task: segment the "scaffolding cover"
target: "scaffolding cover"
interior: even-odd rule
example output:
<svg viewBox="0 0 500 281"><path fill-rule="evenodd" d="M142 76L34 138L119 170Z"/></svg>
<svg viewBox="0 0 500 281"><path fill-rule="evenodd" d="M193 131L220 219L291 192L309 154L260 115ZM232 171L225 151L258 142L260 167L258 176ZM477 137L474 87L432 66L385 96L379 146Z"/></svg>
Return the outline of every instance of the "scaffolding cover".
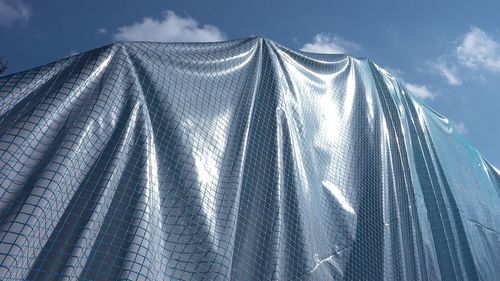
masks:
<svg viewBox="0 0 500 281"><path fill-rule="evenodd" d="M218 43L117 43L0 79L0 280L113 280L117 279L186 280L496 280L500 277L500 173L458 134L451 123L410 94L399 80L370 61L345 55L321 55L294 51L262 37Z"/></svg>

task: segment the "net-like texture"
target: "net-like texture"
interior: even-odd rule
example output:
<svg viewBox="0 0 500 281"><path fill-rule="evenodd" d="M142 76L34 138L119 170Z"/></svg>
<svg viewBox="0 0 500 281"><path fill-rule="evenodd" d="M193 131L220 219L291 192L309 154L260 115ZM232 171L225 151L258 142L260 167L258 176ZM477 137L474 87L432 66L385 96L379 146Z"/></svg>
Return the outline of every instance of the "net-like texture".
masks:
<svg viewBox="0 0 500 281"><path fill-rule="evenodd" d="M397 79L368 60L342 55L317 55L293 51L261 37L227 42L198 44L118 43L0 79L0 280L113 280L117 279L186 280L498 280L500 273L500 174L458 135L448 122L406 91Z"/></svg>

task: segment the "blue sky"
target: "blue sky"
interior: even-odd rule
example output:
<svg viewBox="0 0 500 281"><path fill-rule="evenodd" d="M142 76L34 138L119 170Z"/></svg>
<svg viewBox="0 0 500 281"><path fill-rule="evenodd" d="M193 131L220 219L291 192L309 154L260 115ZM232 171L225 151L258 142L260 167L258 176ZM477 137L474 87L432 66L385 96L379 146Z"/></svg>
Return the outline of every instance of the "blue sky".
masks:
<svg viewBox="0 0 500 281"><path fill-rule="evenodd" d="M460 5L457 1L412 1L293 1L164 1L114 1L70 1L64 0L42 1L0 0L0 53L8 60L9 74L48 63L54 60L120 40L183 41L215 41L260 35L270 38L291 48L320 52L344 52L361 57L367 57L404 80L410 90L421 97L434 109L454 122L467 140L474 146L495 166L500 167L500 88L500 3L482 1Z"/></svg>

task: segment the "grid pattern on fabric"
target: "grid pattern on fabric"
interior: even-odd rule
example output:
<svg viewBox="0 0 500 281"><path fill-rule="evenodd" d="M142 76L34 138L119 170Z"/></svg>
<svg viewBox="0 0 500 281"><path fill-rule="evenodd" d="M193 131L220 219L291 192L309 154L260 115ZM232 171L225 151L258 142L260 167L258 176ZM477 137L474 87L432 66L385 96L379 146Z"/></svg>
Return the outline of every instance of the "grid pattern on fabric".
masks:
<svg viewBox="0 0 500 281"><path fill-rule="evenodd" d="M448 121L415 98L395 77L368 60L342 55L320 55L295 51L261 37L217 43L160 43L130 42L113 44L0 79L0 280L436 280L496 280L500 273L500 173L462 139Z"/></svg>

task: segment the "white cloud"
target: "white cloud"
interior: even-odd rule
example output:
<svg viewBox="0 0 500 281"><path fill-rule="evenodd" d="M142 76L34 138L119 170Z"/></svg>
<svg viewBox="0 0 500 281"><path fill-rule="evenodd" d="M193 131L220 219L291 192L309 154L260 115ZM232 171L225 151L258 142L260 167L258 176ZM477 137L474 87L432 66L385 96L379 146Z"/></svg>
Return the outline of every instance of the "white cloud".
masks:
<svg viewBox="0 0 500 281"><path fill-rule="evenodd" d="M136 41L151 41L174 42L191 42L195 41L200 42L209 42L225 40L225 36L217 27L210 25L200 25L193 19L188 17L184 18L177 15L172 11L167 11L163 13L163 17L159 20L148 17L143 18L142 21L131 24L133 25L119 27L117 32L114 36L115 40Z"/></svg>
<svg viewBox="0 0 500 281"><path fill-rule="evenodd" d="M449 85L454 86L458 86L462 84L461 78L459 76L457 72L457 68L448 66L446 63L440 62L438 63L431 63L431 66L441 75L446 79Z"/></svg>
<svg viewBox="0 0 500 281"><path fill-rule="evenodd" d="M482 30L476 27L471 27L470 31L466 33L462 41L456 49L456 54L459 61L465 67L472 69L485 69L494 72L500 72L500 47L497 42Z"/></svg>
<svg viewBox="0 0 500 281"><path fill-rule="evenodd" d="M468 134L469 131L468 130L466 126L463 122L459 122L455 124L455 127L460 134L464 135Z"/></svg>
<svg viewBox="0 0 500 281"><path fill-rule="evenodd" d="M474 80L481 81L485 81L485 74L492 73L500 73L500 42L478 27L473 26L466 32L460 38L454 45L452 50L448 53L441 56L434 62L428 62L431 72L437 73L445 78L448 84L454 86L459 86L464 81Z"/></svg>
<svg viewBox="0 0 500 281"><path fill-rule="evenodd" d="M411 93L420 98L423 100L430 99L434 99L437 95L428 89L427 86L423 85L416 84L410 83L405 83L406 87Z"/></svg>
<svg viewBox="0 0 500 281"><path fill-rule="evenodd" d="M329 34L322 33L314 36L313 41L304 45L301 49L303 51L315 53L345 54L361 48L360 45L354 42L346 40L337 36L333 36Z"/></svg>
<svg viewBox="0 0 500 281"><path fill-rule="evenodd" d="M0 0L0 25L4 25L9 26L14 22L18 21L19 22L26 23L30 18L32 13L30 7L20 0L16 1L4 0Z"/></svg>
<svg viewBox="0 0 500 281"><path fill-rule="evenodd" d="M388 67L384 67L385 71L386 70L393 75L401 76L403 73L403 71L397 68Z"/></svg>
<svg viewBox="0 0 500 281"><path fill-rule="evenodd" d="M107 34L107 29L105 28L98 28L97 31L99 34L104 34L102 35Z"/></svg>

